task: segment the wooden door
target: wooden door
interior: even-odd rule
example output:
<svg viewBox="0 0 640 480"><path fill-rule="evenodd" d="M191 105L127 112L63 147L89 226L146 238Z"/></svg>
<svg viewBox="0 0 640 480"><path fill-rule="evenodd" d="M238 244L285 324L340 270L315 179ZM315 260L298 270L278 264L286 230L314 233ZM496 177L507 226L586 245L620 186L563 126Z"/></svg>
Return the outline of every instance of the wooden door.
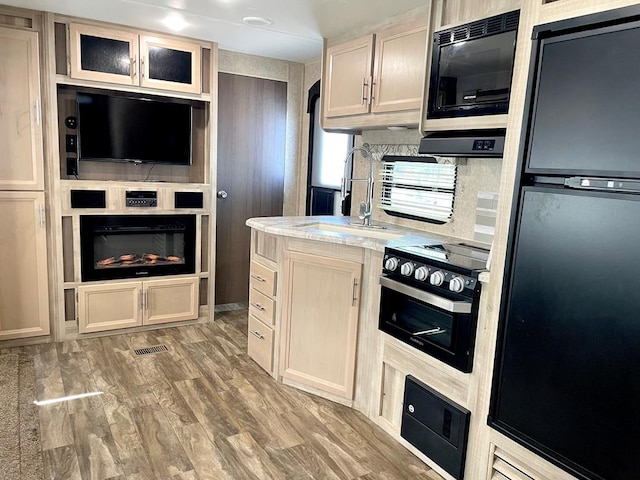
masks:
<svg viewBox="0 0 640 480"><path fill-rule="evenodd" d="M78 286L78 320L80 333L87 333L118 329L142 325L142 315L143 301L141 280L132 282L127 282L93 285Z"/></svg>
<svg viewBox="0 0 640 480"><path fill-rule="evenodd" d="M324 117L335 117L348 115L365 114L369 112L370 104L372 64L373 59L374 35L372 34L352 41L327 48L325 55L325 67L323 83Z"/></svg>
<svg viewBox="0 0 640 480"><path fill-rule="evenodd" d="M420 109L423 93L426 58L427 28L426 24L409 30L406 26L390 29L377 35L374 74L374 81L371 110L375 113Z"/></svg>
<svg viewBox="0 0 640 480"><path fill-rule="evenodd" d="M218 198L216 222L216 296L215 301L216 305L244 302L248 301L249 258L250 254L250 229L244 224L248 218L262 216L282 216L283 206L286 105L287 86L284 82L219 73L218 146L217 190L226 192L226 198Z"/></svg>
<svg viewBox="0 0 640 480"><path fill-rule="evenodd" d="M143 287L144 311L143 325L148 325L194 319L198 319L198 292L199 280L196 276L191 278L171 278L145 281Z"/></svg>
<svg viewBox="0 0 640 480"><path fill-rule="evenodd" d="M46 232L44 221L44 192L0 192L0 244L4 253L0 262L0 340L44 335L48 335L50 331L49 313Z"/></svg>
<svg viewBox="0 0 640 480"><path fill-rule="evenodd" d="M0 190L40 190L44 189L43 176L43 157L38 38L38 33L0 27Z"/></svg>
<svg viewBox="0 0 640 480"><path fill-rule="evenodd" d="M71 78L100 81L128 85L139 85L138 35L130 32L73 23L69 26L70 34L70 54Z"/></svg>
<svg viewBox="0 0 640 480"><path fill-rule="evenodd" d="M295 252L286 252L285 258L283 312L282 317L282 339L281 370L283 377L348 399L352 399L355 368L359 303L362 265L357 262Z"/></svg>

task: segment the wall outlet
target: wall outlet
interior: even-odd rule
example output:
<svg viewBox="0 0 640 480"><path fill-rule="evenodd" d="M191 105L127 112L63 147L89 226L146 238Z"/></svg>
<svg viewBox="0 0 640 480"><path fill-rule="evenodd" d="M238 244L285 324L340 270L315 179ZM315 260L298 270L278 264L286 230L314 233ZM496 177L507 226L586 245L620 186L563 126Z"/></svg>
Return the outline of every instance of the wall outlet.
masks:
<svg viewBox="0 0 640 480"><path fill-rule="evenodd" d="M66 174L69 176L77 176L78 174L78 163L76 158L72 158L68 157L66 160Z"/></svg>
<svg viewBox="0 0 640 480"><path fill-rule="evenodd" d="M66 152L69 153L76 153L77 151L77 136L68 134L66 136Z"/></svg>

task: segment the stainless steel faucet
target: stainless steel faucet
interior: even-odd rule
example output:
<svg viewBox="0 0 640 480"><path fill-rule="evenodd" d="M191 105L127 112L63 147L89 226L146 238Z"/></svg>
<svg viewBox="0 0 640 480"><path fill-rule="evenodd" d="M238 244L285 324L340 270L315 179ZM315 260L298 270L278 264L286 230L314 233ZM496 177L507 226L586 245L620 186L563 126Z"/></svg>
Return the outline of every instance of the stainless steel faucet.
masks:
<svg viewBox="0 0 640 480"><path fill-rule="evenodd" d="M343 199L347 196L347 192L349 183L358 182L367 182L367 193L366 200L359 205L359 218L363 221L363 225L370 226L371 224L372 209L373 189L373 164L374 160L373 155L367 144L351 148L346 155L344 163L344 171L341 183L341 196ZM360 151L363 157L369 159L369 173L368 178L355 179L350 177L347 171L349 158L355 151Z"/></svg>

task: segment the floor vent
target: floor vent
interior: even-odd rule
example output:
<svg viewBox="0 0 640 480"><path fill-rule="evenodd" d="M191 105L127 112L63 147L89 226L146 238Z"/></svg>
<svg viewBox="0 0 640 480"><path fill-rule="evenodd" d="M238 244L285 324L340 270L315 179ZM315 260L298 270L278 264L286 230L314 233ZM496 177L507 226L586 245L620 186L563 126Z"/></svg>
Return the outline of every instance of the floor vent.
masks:
<svg viewBox="0 0 640 480"><path fill-rule="evenodd" d="M167 346L165 345L157 345L155 346L142 348L138 349L134 349L133 351L136 356L140 356L152 354L157 353L164 352L169 350Z"/></svg>
<svg viewBox="0 0 640 480"><path fill-rule="evenodd" d="M539 478L543 478L523 466L513 458L507 454L498 447L495 447L493 458L493 464L491 480L536 480Z"/></svg>

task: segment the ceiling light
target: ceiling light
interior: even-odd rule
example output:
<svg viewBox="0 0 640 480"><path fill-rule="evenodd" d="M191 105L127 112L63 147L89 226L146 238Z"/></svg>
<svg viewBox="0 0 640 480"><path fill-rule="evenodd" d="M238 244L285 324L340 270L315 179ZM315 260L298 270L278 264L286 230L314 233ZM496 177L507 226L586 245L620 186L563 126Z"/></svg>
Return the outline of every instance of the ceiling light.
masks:
<svg viewBox="0 0 640 480"><path fill-rule="evenodd" d="M266 18L257 16L247 16L242 18L243 23L244 23L251 26L264 26L271 25L272 21Z"/></svg>
<svg viewBox="0 0 640 480"><path fill-rule="evenodd" d="M163 19L162 22L166 27L173 31L180 31L184 29L188 24L182 15L176 13L172 13Z"/></svg>

